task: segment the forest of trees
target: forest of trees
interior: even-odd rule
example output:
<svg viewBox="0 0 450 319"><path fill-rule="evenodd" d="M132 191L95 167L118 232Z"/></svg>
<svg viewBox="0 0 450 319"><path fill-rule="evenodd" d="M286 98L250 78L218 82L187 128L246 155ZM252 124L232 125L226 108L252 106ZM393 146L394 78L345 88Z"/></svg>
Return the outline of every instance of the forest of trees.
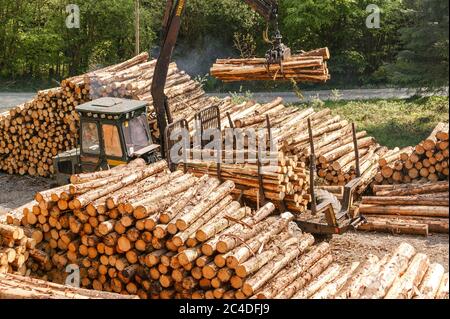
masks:
<svg viewBox="0 0 450 319"><path fill-rule="evenodd" d="M280 0L280 27L287 43L294 52L328 46L332 54L330 69L333 78L329 85L337 87L377 86L393 85L402 86L438 87L448 85L449 55L449 0ZM37 87L55 86L55 82L69 76L121 61L134 55L134 0L0 0L0 90L25 84ZM187 0L187 7L174 59L192 75L204 75L215 58L242 55L262 55L267 49L261 38L266 23L241 0ZM140 48L157 56L162 17L166 0L140 0ZM65 9L67 4L77 4L80 9L80 28L70 29L65 26L67 14ZM371 13L365 10L370 3L380 7L380 28L368 28L365 21ZM207 84L210 89L221 88L221 84L211 80Z"/></svg>

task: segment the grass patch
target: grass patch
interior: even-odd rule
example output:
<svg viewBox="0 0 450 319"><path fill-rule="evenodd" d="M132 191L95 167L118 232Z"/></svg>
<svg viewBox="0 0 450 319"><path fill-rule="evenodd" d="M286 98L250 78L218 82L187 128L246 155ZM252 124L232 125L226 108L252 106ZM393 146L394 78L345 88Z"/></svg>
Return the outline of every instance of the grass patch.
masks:
<svg viewBox="0 0 450 319"><path fill-rule="evenodd" d="M303 108L313 106L316 111L326 108L330 108L333 114L341 116L349 121L357 123L358 130L366 130L370 136L375 137L380 144L392 148L397 147L414 146L428 136L432 131L438 122L448 121L449 113L449 101L448 97L429 97L425 98L415 98L407 100L386 100L354 101L320 102L316 101L309 104L299 104L298 106Z"/></svg>

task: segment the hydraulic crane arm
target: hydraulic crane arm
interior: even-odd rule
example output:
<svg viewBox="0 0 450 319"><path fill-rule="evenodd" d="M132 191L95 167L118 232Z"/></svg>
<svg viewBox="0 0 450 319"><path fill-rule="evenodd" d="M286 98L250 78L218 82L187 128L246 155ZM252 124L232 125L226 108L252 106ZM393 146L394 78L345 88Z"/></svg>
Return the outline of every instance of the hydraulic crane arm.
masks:
<svg viewBox="0 0 450 319"><path fill-rule="evenodd" d="M177 40L181 24L181 19L186 7L186 0L167 0L163 23L161 38L161 50L155 67L151 90L154 107L157 117L158 126L160 133L161 151L163 158L167 157L164 137L167 123L172 123L172 117L164 91L166 83L169 66ZM276 21L278 16L278 0L243 0L254 10L266 19L267 23ZM284 47L281 42L282 38L277 25L272 49L267 52L266 57L268 64L280 63L283 58L284 52Z"/></svg>
<svg viewBox="0 0 450 319"><path fill-rule="evenodd" d="M262 16L268 21L271 21L277 18L278 12L278 1L276 0L244 0L251 8Z"/></svg>

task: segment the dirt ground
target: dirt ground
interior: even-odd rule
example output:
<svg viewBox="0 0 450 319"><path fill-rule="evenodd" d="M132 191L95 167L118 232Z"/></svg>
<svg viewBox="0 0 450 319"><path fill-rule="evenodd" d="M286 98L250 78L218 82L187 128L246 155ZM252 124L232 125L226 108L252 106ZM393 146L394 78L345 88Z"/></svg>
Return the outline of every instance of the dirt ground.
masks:
<svg viewBox="0 0 450 319"><path fill-rule="evenodd" d="M414 246L418 252L424 253L428 255L431 262L436 262L442 264L448 272L449 270L449 234L432 234L426 237L403 235L393 235L381 233L350 232L340 236L333 236L330 242L333 252L337 262L343 264L363 260L370 253L382 257L388 253L393 252L402 242L406 242Z"/></svg>
<svg viewBox="0 0 450 319"><path fill-rule="evenodd" d="M0 215L5 214L8 210L16 208L32 200L35 193L55 186L53 180L49 179L24 176L8 175L0 172Z"/></svg>
<svg viewBox="0 0 450 319"><path fill-rule="evenodd" d="M405 242L412 244L418 251L425 253L429 256L431 261L440 263L449 271L449 235L433 234L426 238L417 236L394 235L378 233L351 232L341 236L335 236L329 241L337 262L342 264L346 264L350 262L363 260L370 253L381 257L390 252L394 251L400 243ZM56 186L52 179L34 178L26 176L13 176L0 173L0 215L7 213L8 210L18 207L32 200L35 193Z"/></svg>

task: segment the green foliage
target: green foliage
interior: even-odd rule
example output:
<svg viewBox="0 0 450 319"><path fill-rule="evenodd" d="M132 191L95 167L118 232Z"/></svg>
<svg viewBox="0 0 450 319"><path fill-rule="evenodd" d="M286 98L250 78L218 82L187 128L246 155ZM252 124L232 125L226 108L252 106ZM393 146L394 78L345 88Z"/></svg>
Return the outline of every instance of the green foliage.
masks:
<svg viewBox="0 0 450 319"><path fill-rule="evenodd" d="M246 91L244 92L242 87L240 87L239 92L229 92L231 99L234 104L240 104L246 102L247 102L253 99L253 93L249 91Z"/></svg>
<svg viewBox="0 0 450 319"><path fill-rule="evenodd" d="M316 111L326 107L331 109L333 114L340 115L344 118L357 124L358 130L366 130L370 136L375 137L380 144L391 148L396 147L413 146L427 137L431 132L438 122L448 121L449 105L449 101L448 97L429 97L406 100L387 100L365 101L330 101L314 104ZM310 104L301 104L300 107L310 107Z"/></svg>
<svg viewBox="0 0 450 319"><path fill-rule="evenodd" d="M233 37L234 39L234 48L236 48L239 52L240 57L243 58L250 58L255 57L256 49L256 42L254 38L251 34L243 34L239 32L236 32Z"/></svg>
<svg viewBox="0 0 450 319"><path fill-rule="evenodd" d="M409 10L405 13L411 18L411 23L400 30L401 36L401 41L405 44L402 50L399 54L396 62L386 67L385 70L389 76L390 80L397 84L418 87L437 87L448 86L449 58L449 0L407 0L406 3Z"/></svg>
<svg viewBox="0 0 450 319"><path fill-rule="evenodd" d="M40 0L30 1L0 0L0 48L0 77L14 79L24 77L47 79L61 79L69 75L78 74L90 69L118 62L131 57L134 53L134 0L80 0L76 2L80 8L80 29L67 29L64 21L68 15L65 11L66 5L73 2L68 0ZM141 10L141 47L148 50L156 38L156 34L152 25L153 13L144 7Z"/></svg>
<svg viewBox="0 0 450 319"><path fill-rule="evenodd" d="M329 46L332 56L329 66L332 79L328 85L332 87L350 87L386 84L387 79L398 85L437 86L448 83L448 76L444 75L448 70L448 0L280 0L280 26L285 42L295 52ZM67 29L65 25L66 13L65 8L72 0L0 0L0 82L21 83L25 80L45 86L70 75L76 74L124 60L134 55L134 0L77 0L81 13L80 29ZM188 0L174 58L193 75L203 75L216 57L264 55L268 45L262 42L262 34L266 26L265 21L242 0ZM141 51L151 51L157 47L166 0L141 0ZM368 29L365 24L368 13L365 8L370 4L377 4L381 10L381 29ZM244 85L244 89L263 90L292 90L291 83L280 84L271 82ZM241 84L228 84L209 78L204 84L206 90L220 89L224 91L237 90ZM302 90L312 87L301 83Z"/></svg>
<svg viewBox="0 0 450 319"><path fill-rule="evenodd" d="M332 55L332 59L329 64L333 83L360 84L376 81L373 77L374 72L396 55L399 42L397 31L405 21L404 16L401 11L403 7L401 0L323 0L319 1L309 0L282 0L282 28L288 43L294 51L299 50L309 50L325 46L329 47ZM381 29L369 29L365 24L368 14L365 7L370 4L377 4L381 10Z"/></svg>

